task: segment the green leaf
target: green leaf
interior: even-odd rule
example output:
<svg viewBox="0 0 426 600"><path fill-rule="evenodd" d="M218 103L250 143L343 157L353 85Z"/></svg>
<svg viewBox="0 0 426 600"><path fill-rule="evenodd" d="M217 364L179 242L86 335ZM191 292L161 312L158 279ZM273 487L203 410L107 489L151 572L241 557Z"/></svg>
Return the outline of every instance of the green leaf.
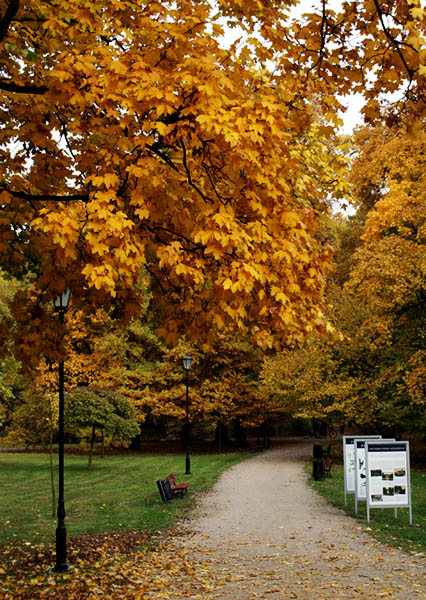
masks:
<svg viewBox="0 0 426 600"><path fill-rule="evenodd" d="M27 60L31 62L36 63L38 62L38 56L35 52L27 50L25 53Z"/></svg>

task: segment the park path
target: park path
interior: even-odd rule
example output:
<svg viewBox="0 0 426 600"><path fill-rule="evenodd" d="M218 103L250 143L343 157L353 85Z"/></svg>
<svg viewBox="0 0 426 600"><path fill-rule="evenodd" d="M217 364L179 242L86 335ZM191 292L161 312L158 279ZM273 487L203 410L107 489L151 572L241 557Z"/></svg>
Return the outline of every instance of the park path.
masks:
<svg viewBox="0 0 426 600"><path fill-rule="evenodd" d="M312 456L312 442L297 442L258 454L223 473L213 489L202 497L192 519L181 524L185 531L172 541L176 549L205 566L206 578L203 593L185 594L186 598L247 600L264 599L337 600L371 599L418 600L426 597L426 562L424 558L412 556L379 543L365 533L362 527L341 511L331 506L306 483L307 476L303 469L304 461ZM176 584L176 597L180 597Z"/></svg>

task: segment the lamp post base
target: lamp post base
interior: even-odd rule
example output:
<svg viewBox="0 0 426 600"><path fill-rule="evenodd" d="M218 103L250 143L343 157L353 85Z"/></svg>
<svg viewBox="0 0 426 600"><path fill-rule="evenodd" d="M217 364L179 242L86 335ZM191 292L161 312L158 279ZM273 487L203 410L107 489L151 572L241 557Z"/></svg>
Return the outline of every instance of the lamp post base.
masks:
<svg viewBox="0 0 426 600"><path fill-rule="evenodd" d="M56 530L56 558L55 565L52 570L53 573L59 573L68 572L69 568L67 562L67 536L65 524L65 504L63 498L59 498L58 503L58 524Z"/></svg>
<svg viewBox="0 0 426 600"><path fill-rule="evenodd" d="M56 566L49 570L49 573L55 574L58 573L68 573L71 571L71 567L70 567L67 565L58 567L55 565Z"/></svg>

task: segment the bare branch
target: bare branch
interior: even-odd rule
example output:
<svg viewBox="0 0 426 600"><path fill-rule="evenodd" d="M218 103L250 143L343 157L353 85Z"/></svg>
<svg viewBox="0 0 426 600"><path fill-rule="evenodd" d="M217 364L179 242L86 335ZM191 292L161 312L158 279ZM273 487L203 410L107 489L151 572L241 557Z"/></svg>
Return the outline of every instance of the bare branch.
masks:
<svg viewBox="0 0 426 600"><path fill-rule="evenodd" d="M11 22L16 15L19 9L19 0L10 0L8 7L5 13L0 22L0 42L4 40Z"/></svg>
<svg viewBox="0 0 426 600"><path fill-rule="evenodd" d="M14 83L9 82L2 80L4 81L0 81L0 89L8 92L17 93L38 95L42 95L46 93L49 89L45 86L25 85L21 85Z"/></svg>
<svg viewBox="0 0 426 600"><path fill-rule="evenodd" d="M39 201L71 202L80 200L84 202L88 202L89 198L88 194L73 194L67 195L45 194L29 194L25 192L21 191L14 191L10 190L6 187L2 186L0 189L7 192L15 198L19 198L30 202Z"/></svg>
<svg viewBox="0 0 426 600"><path fill-rule="evenodd" d="M159 145L156 143L157 144L149 145L151 144L146 144L146 148L150 151L158 156L166 163L172 168L176 171L178 171L178 169L171 159L163 152L160 149Z"/></svg>
<svg viewBox="0 0 426 600"><path fill-rule="evenodd" d="M209 197L205 195L201 189L196 185L192 179L191 173L187 161L187 156L186 147L184 141L182 140L180 145L181 145L183 156L183 164L185 171L187 175L187 179L189 184L201 197L204 201L212 203L212 201Z"/></svg>
<svg viewBox="0 0 426 600"><path fill-rule="evenodd" d="M409 67L401 50L399 42L391 35L383 20L383 14L378 0L374 0L374 1L383 31L388 39L390 41L397 52L409 77L410 81L410 86L413 79L413 70Z"/></svg>

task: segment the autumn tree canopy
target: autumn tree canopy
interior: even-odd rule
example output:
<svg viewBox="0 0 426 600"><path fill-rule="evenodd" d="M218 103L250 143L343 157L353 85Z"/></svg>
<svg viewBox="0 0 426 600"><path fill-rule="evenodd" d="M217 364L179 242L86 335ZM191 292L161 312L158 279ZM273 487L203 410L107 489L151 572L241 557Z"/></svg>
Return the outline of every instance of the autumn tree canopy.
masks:
<svg viewBox="0 0 426 600"><path fill-rule="evenodd" d="M363 194L367 195L367 203L372 202L368 190L375 190L376 201L367 214L361 247L357 250L349 284L354 293L365 299L372 314L363 327L371 334L373 350L382 349L383 359L377 362L373 388L382 405L381 409L389 421L415 418L418 429L425 430L426 374L425 330L426 298L426 204L425 200L426 172L426 133L420 123L414 123L410 131L367 128L359 133L358 142L362 152L353 174L355 181L362 183L359 199L362 208ZM369 177L365 172L365 160L368 160L371 170Z"/></svg>
<svg viewBox="0 0 426 600"><path fill-rule="evenodd" d="M294 414L331 420L337 423L355 423L375 426L379 432L397 435L406 430L426 431L425 410L426 371L425 334L426 294L426 230L425 177L426 135L420 123L413 121L409 128L363 127L355 135L356 153L351 172L358 212L349 220L337 222L334 241L336 269L328 284L327 294L336 328L341 333L341 339L326 337L312 341L305 348L278 354L266 360L264 370L265 386L283 407L288 407Z"/></svg>
<svg viewBox="0 0 426 600"><path fill-rule="evenodd" d="M331 196L338 197L346 190L341 178L345 162L333 134L340 94L361 90L367 98L366 116L373 119L380 112L376 93L402 90L394 114L423 114L425 103L425 15L418 0L397 2L374 0L344 4L338 14L319 1L315 11L294 23L287 19L293 1L164 2L71 0L42 3L35 0L11 0L0 3L1 181L0 262L10 274L31 273L31 285L23 303L15 303L18 346L23 353L41 346L56 351L49 302L64 288L71 287L75 307L112 306L115 317L138 315L149 289L158 329L168 342L175 342L183 330L195 341L210 343L217 332L235 326L265 348L293 344L327 328L322 309L322 293L330 262L330 248L318 236L318 222ZM218 42L224 24L241 26L244 38L226 49Z"/></svg>

